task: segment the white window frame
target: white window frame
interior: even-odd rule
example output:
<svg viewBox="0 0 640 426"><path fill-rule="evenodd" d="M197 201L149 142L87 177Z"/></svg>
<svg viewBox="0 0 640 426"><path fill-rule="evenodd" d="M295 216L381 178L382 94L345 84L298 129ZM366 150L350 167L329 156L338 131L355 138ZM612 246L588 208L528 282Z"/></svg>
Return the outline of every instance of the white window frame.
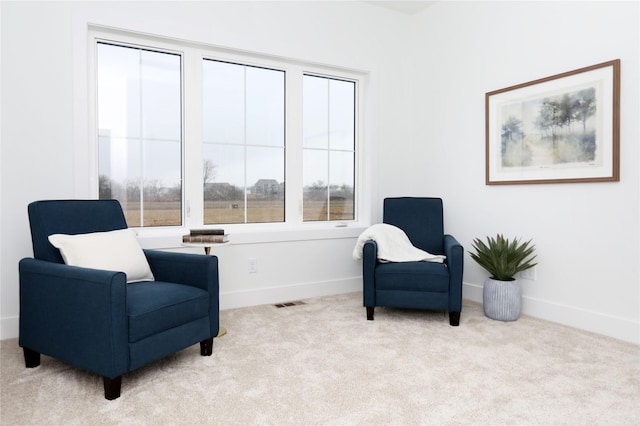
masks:
<svg viewBox="0 0 640 426"><path fill-rule="evenodd" d="M362 132L365 100L364 94L369 77L367 72L305 62L263 54L210 46L202 43L174 40L170 38L90 25L88 31L87 67L89 71L87 99L90 142L87 152L90 187L90 197L98 198L97 122L96 57L96 43L100 41L182 55L183 97L182 159L183 181L183 193L182 226L152 227L139 227L135 229L144 246L151 248L165 248L176 247L176 236L184 235L191 228L203 227L203 211L204 205L201 185L192 184L188 182L202 182L202 60L210 59L276 69L285 71L285 179L285 222L260 223L224 224L225 230L233 236L233 244L353 237L370 225L370 210L363 207L371 204L371 192L370 179L363 178L370 174L367 161L371 154L365 154ZM303 181L302 156L303 152L302 107L303 78L307 74L356 82L355 141L354 212L355 220L303 222Z"/></svg>

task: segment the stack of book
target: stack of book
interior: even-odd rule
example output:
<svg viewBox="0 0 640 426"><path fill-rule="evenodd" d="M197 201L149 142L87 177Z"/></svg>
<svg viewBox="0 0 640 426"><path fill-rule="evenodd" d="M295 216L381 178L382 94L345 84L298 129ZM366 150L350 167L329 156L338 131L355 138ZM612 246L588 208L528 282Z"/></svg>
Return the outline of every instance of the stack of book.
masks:
<svg viewBox="0 0 640 426"><path fill-rule="evenodd" d="M223 243L228 242L228 234L225 234L223 229L196 229L192 230L191 229L189 234L183 236L183 243Z"/></svg>

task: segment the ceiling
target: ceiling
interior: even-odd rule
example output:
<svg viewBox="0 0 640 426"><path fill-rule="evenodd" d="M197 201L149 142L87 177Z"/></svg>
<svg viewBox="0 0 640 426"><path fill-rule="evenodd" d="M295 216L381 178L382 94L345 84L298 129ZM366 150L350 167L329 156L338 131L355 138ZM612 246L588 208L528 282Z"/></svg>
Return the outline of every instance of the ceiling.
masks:
<svg viewBox="0 0 640 426"><path fill-rule="evenodd" d="M371 1L364 1L367 3L378 6L397 11L403 13L410 14L414 14L423 10L436 2L437 1L418 1L420 0L412 1L399 1L390 0L386 1L376 0Z"/></svg>

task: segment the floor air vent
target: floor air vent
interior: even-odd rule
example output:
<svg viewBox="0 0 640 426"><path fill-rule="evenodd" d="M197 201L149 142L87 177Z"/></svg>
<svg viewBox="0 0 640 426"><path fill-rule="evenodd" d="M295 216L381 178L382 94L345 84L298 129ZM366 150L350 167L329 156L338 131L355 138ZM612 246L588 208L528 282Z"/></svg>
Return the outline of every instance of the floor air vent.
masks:
<svg viewBox="0 0 640 426"><path fill-rule="evenodd" d="M289 302L272 305L275 306L277 308L292 307L290 306L304 305L305 303L301 301L292 301L294 302Z"/></svg>

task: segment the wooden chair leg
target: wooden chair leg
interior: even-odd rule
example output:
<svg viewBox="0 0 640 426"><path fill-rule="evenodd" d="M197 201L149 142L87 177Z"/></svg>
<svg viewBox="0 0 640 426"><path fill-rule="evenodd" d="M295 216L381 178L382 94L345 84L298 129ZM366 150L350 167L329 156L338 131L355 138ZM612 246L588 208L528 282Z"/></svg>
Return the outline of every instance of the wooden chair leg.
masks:
<svg viewBox="0 0 640 426"><path fill-rule="evenodd" d="M374 311L375 307L371 307L367 306L366 308L367 320L374 320Z"/></svg>
<svg viewBox="0 0 640 426"><path fill-rule="evenodd" d="M213 347L213 337L207 339L200 342L201 354L203 356L210 356L212 355Z"/></svg>
<svg viewBox="0 0 640 426"><path fill-rule="evenodd" d="M121 393L121 385L122 375L114 378L103 377L105 397L108 400L113 400L119 398Z"/></svg>
<svg viewBox="0 0 640 426"><path fill-rule="evenodd" d="M459 326L460 318L460 312L449 312L449 318L451 327L452 326Z"/></svg>
<svg viewBox="0 0 640 426"><path fill-rule="evenodd" d="M28 348L24 347L23 346L23 350L26 368L32 368L36 367L40 365L40 353L34 351Z"/></svg>

